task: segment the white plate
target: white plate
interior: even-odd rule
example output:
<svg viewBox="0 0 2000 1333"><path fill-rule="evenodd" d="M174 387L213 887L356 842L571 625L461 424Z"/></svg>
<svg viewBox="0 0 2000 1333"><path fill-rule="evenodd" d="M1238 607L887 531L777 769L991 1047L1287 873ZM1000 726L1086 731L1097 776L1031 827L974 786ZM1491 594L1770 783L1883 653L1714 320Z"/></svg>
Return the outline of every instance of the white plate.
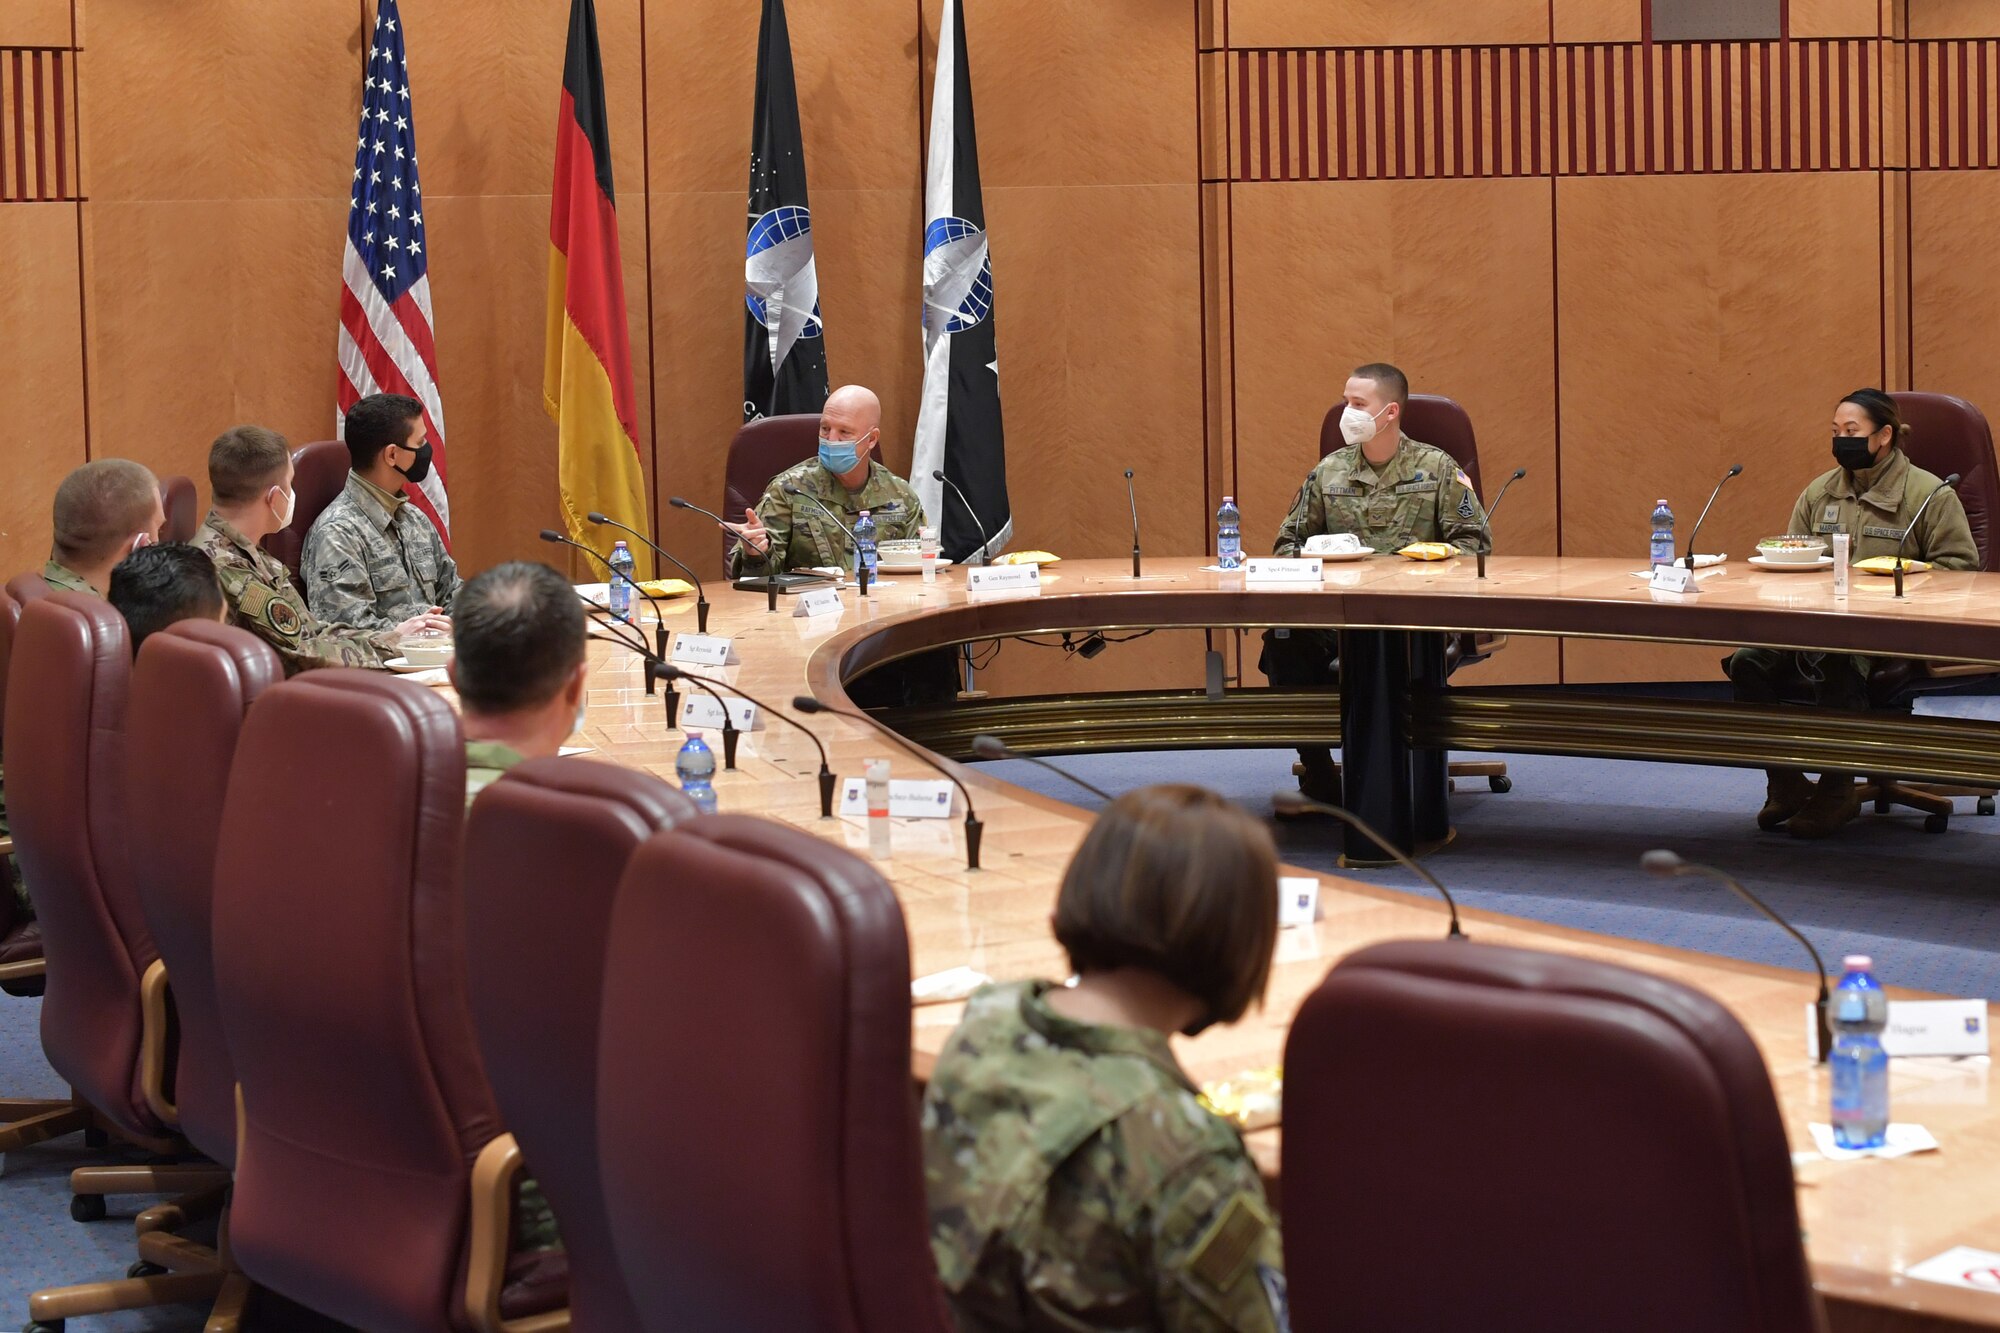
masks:
<svg viewBox="0 0 2000 1333"><path fill-rule="evenodd" d="M1835 564L1832 556L1822 556L1811 562L1787 561L1771 561L1760 555L1749 557L1748 563L1759 568L1787 572L1799 572L1826 569Z"/></svg>
<svg viewBox="0 0 2000 1333"><path fill-rule="evenodd" d="M386 661L382 664L386 669L399 674L418 674L431 671L441 671L445 669L443 664L433 666L412 664L406 657L399 656Z"/></svg>
<svg viewBox="0 0 2000 1333"><path fill-rule="evenodd" d="M1357 552L1327 553L1315 557L1307 556L1302 558L1317 558L1329 563L1341 563L1359 561L1374 557L1377 553L1371 549L1364 549Z"/></svg>
<svg viewBox="0 0 2000 1333"><path fill-rule="evenodd" d="M891 574L920 574L922 570L921 560L891 562L885 559L878 563L877 572ZM941 557L936 560L936 566L941 569L950 567L953 563L950 559Z"/></svg>

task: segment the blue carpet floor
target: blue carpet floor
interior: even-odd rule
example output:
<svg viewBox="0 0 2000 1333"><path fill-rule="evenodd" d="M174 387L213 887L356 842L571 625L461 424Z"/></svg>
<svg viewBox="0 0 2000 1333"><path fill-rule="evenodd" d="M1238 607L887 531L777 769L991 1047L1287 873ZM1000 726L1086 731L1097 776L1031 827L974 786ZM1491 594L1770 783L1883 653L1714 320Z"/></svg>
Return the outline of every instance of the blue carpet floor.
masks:
<svg viewBox="0 0 2000 1333"><path fill-rule="evenodd" d="M1756 830L1753 815L1763 795L1761 772L1510 755L1513 792L1491 795L1482 782L1463 783L1452 805L1458 839L1427 862L1467 906L1762 963L1800 967L1796 945L1721 888L1698 881L1650 879L1637 866L1642 851L1662 846L1733 872L1798 924L1835 968L1842 953L1867 952L1890 983L1962 996L2000 997L2000 818L1975 817L1966 801L1945 835L1925 835L1917 815L1863 816L1834 839L1813 844ZM115 1201L111 1219L86 1226L68 1218L67 1172L76 1165L107 1160L71 1139L0 1159L0 1330L26 1321L26 1295L39 1286L119 1276L133 1256L129 1216L149 1200ZM1291 785L1288 751L1089 755L1062 762L1113 793L1163 779L1200 781L1267 815L1273 789ZM0 1089L13 1096L58 1096L64 1090L41 1057L36 1028L40 1003L0 997ZM1341 840L1337 823L1313 819L1279 825L1281 853L1295 864L1334 873ZM200 1329L201 1312L187 1308L104 1317L72 1324L77 1333L180 1333ZM997 776L1091 809L1098 801L1034 765L1009 760L989 766ZM1964 698L1932 703L1937 710L2000 719L2000 698ZM1396 887L1415 888L1407 872L1340 871ZM260 1321L260 1327L296 1330L311 1321L288 1313Z"/></svg>

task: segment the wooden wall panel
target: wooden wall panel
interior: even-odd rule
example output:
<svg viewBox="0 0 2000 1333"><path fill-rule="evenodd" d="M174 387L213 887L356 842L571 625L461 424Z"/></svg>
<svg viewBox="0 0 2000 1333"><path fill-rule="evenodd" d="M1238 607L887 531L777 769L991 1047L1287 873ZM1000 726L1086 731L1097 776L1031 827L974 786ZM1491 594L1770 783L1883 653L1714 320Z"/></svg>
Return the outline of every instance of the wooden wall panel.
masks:
<svg viewBox="0 0 2000 1333"><path fill-rule="evenodd" d="M67 47L72 45L72 0L9 0L0 10L0 47L16 46Z"/></svg>
<svg viewBox="0 0 2000 1333"><path fill-rule="evenodd" d="M1991 418L2000 417L2000 359L1996 359L1991 335L1992 313L2000 301L2000 256L1992 242L1992 220L2000 209L2000 172L1919 172L1911 176L1911 323L1915 356L1912 388L1958 394L1981 406Z"/></svg>
<svg viewBox="0 0 2000 1333"><path fill-rule="evenodd" d="M1886 31L1883 27L1885 0L1786 0L1789 12L1790 35L1794 38L1827 38L1877 35ZM1898 0L1888 0L1889 5Z"/></svg>
<svg viewBox="0 0 2000 1333"><path fill-rule="evenodd" d="M1553 41L1560 43L1579 42L1636 42L1644 39L1643 0L1552 0Z"/></svg>
<svg viewBox="0 0 2000 1333"><path fill-rule="evenodd" d="M1234 46L1356 46L1438 44L1480 45L1547 41L1549 34L1549 0L1482 0L1475 5L1459 0L1231 0L1228 12L1227 39Z"/></svg>
<svg viewBox="0 0 2000 1333"><path fill-rule="evenodd" d="M1908 34L1912 39L1941 38L2000 37L2000 7L1987 0L1908 0Z"/></svg>
<svg viewBox="0 0 2000 1333"><path fill-rule="evenodd" d="M0 282L0 329L33 331L32 336L9 337L0 360L0 419L7 422L7 483L0 487L0 572L7 578L46 559L51 538L50 508L55 488L69 470L85 461L82 339L78 293L77 206L68 202L0 206L0 253L8 256L8 277Z"/></svg>

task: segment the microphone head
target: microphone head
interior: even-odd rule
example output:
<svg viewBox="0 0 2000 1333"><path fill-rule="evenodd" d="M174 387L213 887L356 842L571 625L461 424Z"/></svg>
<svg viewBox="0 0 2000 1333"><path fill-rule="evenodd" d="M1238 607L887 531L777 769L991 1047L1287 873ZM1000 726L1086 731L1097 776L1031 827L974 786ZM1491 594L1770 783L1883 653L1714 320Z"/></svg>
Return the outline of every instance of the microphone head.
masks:
<svg viewBox="0 0 2000 1333"><path fill-rule="evenodd" d="M654 666L655 674L660 678L670 680L679 680L687 674L679 667L670 663L659 663Z"/></svg>
<svg viewBox="0 0 2000 1333"><path fill-rule="evenodd" d="M801 490L796 484L788 482L782 485L781 489L784 493L797 496L802 494Z"/></svg>
<svg viewBox="0 0 2000 1333"><path fill-rule="evenodd" d="M607 522L606 516L599 512L593 511L586 515L588 521L594 524L601 525Z"/></svg>
<svg viewBox="0 0 2000 1333"><path fill-rule="evenodd" d="M800 695L793 698L792 705L796 711L811 714L817 714L830 711L818 700L812 696Z"/></svg>
<svg viewBox="0 0 2000 1333"><path fill-rule="evenodd" d="M971 747L975 755L981 758L995 760L1013 757L1010 749L998 738L989 734L978 734L971 739Z"/></svg>
<svg viewBox="0 0 2000 1333"><path fill-rule="evenodd" d="M1272 793L1271 801L1275 811L1295 813L1316 809L1318 804L1295 789L1280 789Z"/></svg>
<svg viewBox="0 0 2000 1333"><path fill-rule="evenodd" d="M1517 481L1523 478L1527 475L1527 469L1524 467L1518 467L1514 472L1511 479Z"/></svg>
<svg viewBox="0 0 2000 1333"><path fill-rule="evenodd" d="M1641 866L1649 874L1662 877L1674 875L1686 864L1679 855L1672 851L1664 849L1654 849L1644 853L1640 859Z"/></svg>
<svg viewBox="0 0 2000 1333"><path fill-rule="evenodd" d="M1124 470L1124 476L1128 481L1132 479L1134 475L1133 469L1129 468Z"/></svg>
<svg viewBox="0 0 2000 1333"><path fill-rule="evenodd" d="M673 496L669 498L669 503L671 507L684 509L689 507L689 503L682 496Z"/></svg>
<svg viewBox="0 0 2000 1333"><path fill-rule="evenodd" d="M1744 466L1739 463L1731 467L1726 476L1732 478L1741 474Z"/></svg>
<svg viewBox="0 0 2000 1333"><path fill-rule="evenodd" d="M1955 487L1959 482L1961 478L1960 473L1953 473L1944 478L1943 485L1950 487Z"/></svg>
<svg viewBox="0 0 2000 1333"><path fill-rule="evenodd" d="M931 475L933 479L943 483L946 479L945 472L941 469L934 469Z"/></svg>
<svg viewBox="0 0 2000 1333"><path fill-rule="evenodd" d="M565 543L566 538L561 534L549 529L544 529L539 532L540 539L546 542L557 544Z"/></svg>

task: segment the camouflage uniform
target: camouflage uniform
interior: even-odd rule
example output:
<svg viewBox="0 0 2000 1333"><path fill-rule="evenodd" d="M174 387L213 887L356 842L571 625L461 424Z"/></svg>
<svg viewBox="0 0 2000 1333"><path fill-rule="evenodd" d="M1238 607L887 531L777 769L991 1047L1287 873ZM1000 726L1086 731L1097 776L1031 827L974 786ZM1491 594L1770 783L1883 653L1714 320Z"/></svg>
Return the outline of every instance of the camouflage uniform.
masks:
<svg viewBox="0 0 2000 1333"><path fill-rule="evenodd" d="M303 549L300 572L311 608L322 620L374 630L388 630L437 606L449 612L461 583L458 572L434 524L401 494L384 490L350 471L342 491L314 522Z"/></svg>
<svg viewBox="0 0 2000 1333"><path fill-rule="evenodd" d="M41 576L53 590L73 592L95 597L103 596L92 584L52 558L45 563ZM19 856L7 857L7 873L17 910L13 918L15 924L33 920L36 915L22 879ZM4 791L4 769L0 769L0 837L11 837L11 826L6 814Z"/></svg>
<svg viewBox="0 0 2000 1333"><path fill-rule="evenodd" d="M479 794L510 769L523 761L523 756L510 747L498 742L466 741L467 771L466 798L468 811L472 802Z"/></svg>
<svg viewBox="0 0 2000 1333"><path fill-rule="evenodd" d="M916 539L924 520L921 502L911 486L871 458L865 486L851 492L815 458L799 464L774 477L755 509L770 536L770 547L760 556L739 545L729 560L731 578L754 577L820 566L852 567L850 541L816 505L785 493L783 486L791 485L816 498L851 528L862 510L868 510L876 524L878 540Z"/></svg>
<svg viewBox="0 0 2000 1333"><path fill-rule="evenodd" d="M293 585L283 564L246 538L212 509L191 542L212 559L229 611L228 622L264 638L278 653L288 676L307 669L324 666L377 667L400 652L395 635L317 620Z"/></svg>
<svg viewBox="0 0 2000 1333"><path fill-rule="evenodd" d="M923 1103L924 1156L933 1252L962 1333L1056 1329L1159 1330L1163 1333L1280 1333L1288 1328L1279 1237L1253 1165L1235 1129L1203 1108L1161 1033L1073 1022L1053 1012L1044 999L1051 982L990 986L976 993L937 1065Z"/></svg>
<svg viewBox="0 0 2000 1333"><path fill-rule="evenodd" d="M49 559L42 570L42 578L53 590L74 592L92 596L103 596L100 592L86 580L55 560Z"/></svg>

